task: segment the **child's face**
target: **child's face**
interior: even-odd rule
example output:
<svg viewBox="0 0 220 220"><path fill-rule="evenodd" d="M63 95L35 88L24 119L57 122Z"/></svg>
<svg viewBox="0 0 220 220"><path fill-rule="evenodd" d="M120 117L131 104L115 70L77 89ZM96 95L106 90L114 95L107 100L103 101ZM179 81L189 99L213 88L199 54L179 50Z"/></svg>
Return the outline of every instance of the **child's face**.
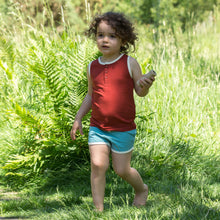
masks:
<svg viewBox="0 0 220 220"><path fill-rule="evenodd" d="M107 57L111 57L118 56L120 53L120 49L122 45L122 42L120 38L116 35L116 31L105 21L101 21L99 24L97 29L96 40L98 48L103 55L103 56Z"/></svg>

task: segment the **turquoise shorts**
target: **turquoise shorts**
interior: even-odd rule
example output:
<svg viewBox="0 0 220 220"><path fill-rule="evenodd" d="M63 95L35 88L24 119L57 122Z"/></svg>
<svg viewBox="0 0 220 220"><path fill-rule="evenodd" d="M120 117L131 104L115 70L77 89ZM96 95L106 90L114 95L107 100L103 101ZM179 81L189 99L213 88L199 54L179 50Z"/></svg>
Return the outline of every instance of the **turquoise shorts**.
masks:
<svg viewBox="0 0 220 220"><path fill-rule="evenodd" d="M133 150L136 133L136 129L128 131L123 132L113 131L108 131L100 130L99 128L91 126L89 130L88 144L91 145L105 144L106 145L114 152L124 154L122 153L127 153Z"/></svg>

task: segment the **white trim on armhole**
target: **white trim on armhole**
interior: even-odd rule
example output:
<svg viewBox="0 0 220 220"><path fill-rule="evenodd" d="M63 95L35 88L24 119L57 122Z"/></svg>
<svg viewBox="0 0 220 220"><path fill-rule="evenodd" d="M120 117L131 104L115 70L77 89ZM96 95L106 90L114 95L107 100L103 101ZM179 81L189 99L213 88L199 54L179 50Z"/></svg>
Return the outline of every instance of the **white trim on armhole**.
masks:
<svg viewBox="0 0 220 220"><path fill-rule="evenodd" d="M132 71L131 73L130 60L130 56L128 56L127 59L127 64L129 73L131 78L133 78Z"/></svg>
<svg viewBox="0 0 220 220"><path fill-rule="evenodd" d="M91 67L91 63L94 61L91 61L88 66L88 74L90 78Z"/></svg>

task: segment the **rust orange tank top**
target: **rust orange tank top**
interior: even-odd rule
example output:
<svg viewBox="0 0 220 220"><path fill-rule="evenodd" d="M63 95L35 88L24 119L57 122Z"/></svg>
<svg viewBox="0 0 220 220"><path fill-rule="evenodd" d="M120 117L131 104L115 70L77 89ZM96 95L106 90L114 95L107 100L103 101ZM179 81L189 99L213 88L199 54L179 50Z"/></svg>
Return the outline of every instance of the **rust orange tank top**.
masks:
<svg viewBox="0 0 220 220"><path fill-rule="evenodd" d="M136 127L134 120L135 118L135 106L133 94L134 85L133 80L131 76L129 71L128 56L123 54L114 61L109 63L102 63L100 58L90 63L90 76L92 80L93 89L92 98L92 110L90 122L90 126L94 126L107 131L127 131L135 129Z"/></svg>

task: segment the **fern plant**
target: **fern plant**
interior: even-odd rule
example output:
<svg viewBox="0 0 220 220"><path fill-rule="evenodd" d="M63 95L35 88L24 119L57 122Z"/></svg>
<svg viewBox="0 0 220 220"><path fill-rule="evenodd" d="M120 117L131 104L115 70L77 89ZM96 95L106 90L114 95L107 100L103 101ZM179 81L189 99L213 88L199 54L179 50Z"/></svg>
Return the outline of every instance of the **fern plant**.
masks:
<svg viewBox="0 0 220 220"><path fill-rule="evenodd" d="M17 77L18 89L13 90L14 97L11 97L4 116L10 125L15 128L19 134L16 142L17 150L11 155L9 160L5 162L3 167L8 178L12 180L16 179L25 180L42 173L47 169L55 170L59 170L76 162L88 155L86 135L73 142L69 136L74 117L87 91L86 67L91 60L96 58L98 54L94 48L92 42L78 38L73 40L67 36L52 38L46 35L38 36L32 32L23 47L16 51L14 62L17 68L13 70L13 74ZM85 117L84 122L88 127L88 117ZM9 79L4 79L10 84Z"/></svg>

